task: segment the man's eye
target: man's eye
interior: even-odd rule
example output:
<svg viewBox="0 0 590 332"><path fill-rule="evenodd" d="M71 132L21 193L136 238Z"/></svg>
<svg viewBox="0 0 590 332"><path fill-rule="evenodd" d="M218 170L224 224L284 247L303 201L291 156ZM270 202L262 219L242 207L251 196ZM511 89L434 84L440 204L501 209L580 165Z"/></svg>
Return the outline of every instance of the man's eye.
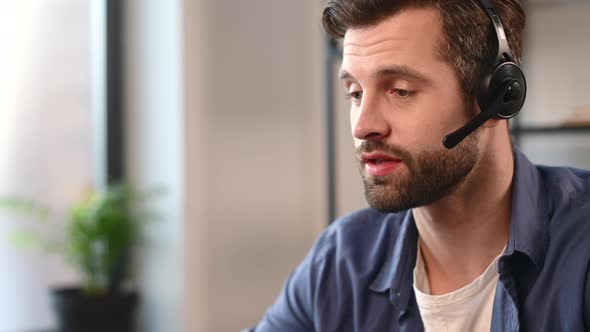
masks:
<svg viewBox="0 0 590 332"><path fill-rule="evenodd" d="M360 100L362 97L362 91L354 91L346 94L348 98L352 99L356 101Z"/></svg>
<svg viewBox="0 0 590 332"><path fill-rule="evenodd" d="M409 90L399 89L393 89L390 91L398 96L403 98L408 97L414 94L414 92Z"/></svg>

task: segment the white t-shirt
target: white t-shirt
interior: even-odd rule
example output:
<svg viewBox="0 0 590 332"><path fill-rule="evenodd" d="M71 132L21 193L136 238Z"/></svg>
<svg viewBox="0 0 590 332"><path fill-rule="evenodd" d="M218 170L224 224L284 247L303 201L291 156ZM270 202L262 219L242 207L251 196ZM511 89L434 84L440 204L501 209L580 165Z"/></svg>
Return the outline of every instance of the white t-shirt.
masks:
<svg viewBox="0 0 590 332"><path fill-rule="evenodd" d="M490 331L493 304L498 280L497 262L501 254L495 258L484 272L470 284L458 290L442 295L430 295L429 282L419 245L414 273L414 282L413 286L418 306L426 332L469 332Z"/></svg>

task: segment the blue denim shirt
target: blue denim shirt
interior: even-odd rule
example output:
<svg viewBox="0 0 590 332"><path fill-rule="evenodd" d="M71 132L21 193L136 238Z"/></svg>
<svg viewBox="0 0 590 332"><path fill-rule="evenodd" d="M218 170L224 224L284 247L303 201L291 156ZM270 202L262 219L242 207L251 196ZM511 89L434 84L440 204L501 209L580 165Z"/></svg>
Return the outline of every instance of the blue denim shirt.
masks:
<svg viewBox="0 0 590 332"><path fill-rule="evenodd" d="M413 291L413 270L416 260L418 234L411 211L394 214L384 214L368 209L349 215L332 224L321 236L305 259L289 277L276 303L272 305L258 326L250 330L255 332L350 331L423 331L423 326ZM534 166L520 151L515 151L515 173L513 181L512 218L507 249L498 262L499 280L494 301L491 331L587 331L590 327L590 283L589 277L590 241L590 172L569 168Z"/></svg>

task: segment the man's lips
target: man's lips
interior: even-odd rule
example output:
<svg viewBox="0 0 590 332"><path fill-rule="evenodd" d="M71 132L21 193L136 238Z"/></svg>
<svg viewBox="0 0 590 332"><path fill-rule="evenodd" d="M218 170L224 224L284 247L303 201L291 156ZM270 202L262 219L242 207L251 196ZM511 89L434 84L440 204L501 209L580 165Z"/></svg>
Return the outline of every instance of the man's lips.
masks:
<svg viewBox="0 0 590 332"><path fill-rule="evenodd" d="M384 153L375 152L373 153L363 153L360 158L366 172L370 175L379 176L383 176L388 174L396 170L400 166L403 161L395 157Z"/></svg>

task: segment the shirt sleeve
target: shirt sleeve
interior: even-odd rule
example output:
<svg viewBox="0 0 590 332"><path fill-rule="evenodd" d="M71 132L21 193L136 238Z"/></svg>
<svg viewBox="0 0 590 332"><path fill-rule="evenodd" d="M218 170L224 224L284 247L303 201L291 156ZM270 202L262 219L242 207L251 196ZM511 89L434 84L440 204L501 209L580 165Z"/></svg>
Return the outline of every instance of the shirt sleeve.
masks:
<svg viewBox="0 0 590 332"><path fill-rule="evenodd" d="M318 282L321 274L325 273L325 255L318 255L318 251L322 246L317 244L303 261L291 274L286 281L280 294L276 301L267 311L263 318L256 327L244 330L241 332L314 332L314 325L315 297L317 292Z"/></svg>
<svg viewBox="0 0 590 332"><path fill-rule="evenodd" d="M584 288L584 297L583 301L584 305L583 309L585 330L590 332L590 262L588 262L586 268L586 276Z"/></svg>

